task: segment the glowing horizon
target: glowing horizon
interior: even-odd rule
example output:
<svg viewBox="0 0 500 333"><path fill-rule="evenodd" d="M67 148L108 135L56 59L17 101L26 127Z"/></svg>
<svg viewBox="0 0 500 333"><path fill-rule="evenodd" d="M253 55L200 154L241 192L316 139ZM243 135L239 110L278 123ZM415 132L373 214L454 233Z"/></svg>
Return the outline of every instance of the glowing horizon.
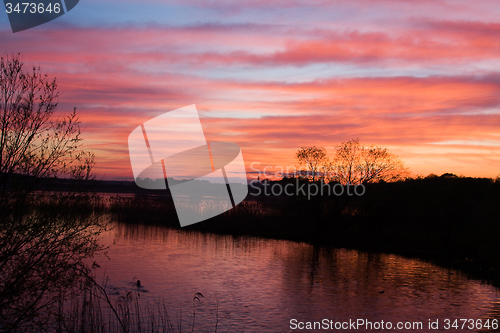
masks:
<svg viewBox="0 0 500 333"><path fill-rule="evenodd" d="M26 65L38 65L51 77L57 77L61 92L59 111L79 109L86 144L95 152L97 177L107 179L133 179L126 139L131 131L145 121L165 112L193 104L198 108L207 141L232 141L241 147L248 170L251 163L258 162L263 166L289 166L295 164L294 153L302 146L324 146L332 157L336 144L357 138L363 143L386 147L401 158L414 174L447 173L476 177L496 177L500 172L500 61L500 7L492 0L472 4L466 1L423 1L416 3L387 0L374 3L367 0L326 2L298 0L289 2L253 0L243 4L222 0L207 2L197 0L136 2L130 1L91 0L82 2L69 13L42 26L14 34L10 30L6 14L0 15L0 43L3 54L21 53Z"/></svg>

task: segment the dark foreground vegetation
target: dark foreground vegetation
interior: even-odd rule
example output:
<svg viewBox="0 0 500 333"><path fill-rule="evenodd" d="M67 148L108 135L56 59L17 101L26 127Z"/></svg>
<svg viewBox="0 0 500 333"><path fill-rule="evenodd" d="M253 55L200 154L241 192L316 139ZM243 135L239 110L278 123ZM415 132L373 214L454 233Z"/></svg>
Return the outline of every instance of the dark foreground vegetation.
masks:
<svg viewBox="0 0 500 333"><path fill-rule="evenodd" d="M243 235L303 241L325 246L355 248L367 251L388 252L431 261L445 267L460 269L471 276L500 286L500 179L466 178L446 174L440 177L434 176L423 179L413 179L392 183L365 184L365 195L322 195L311 196L308 200L307 195L282 196L264 195L264 190L259 197L251 194L234 209L206 221L189 226L184 229L236 235ZM116 197L109 200L109 210L118 221L130 223L160 224L175 228L179 226L174 206L170 197L138 195L130 198ZM287 189L295 194L296 179L284 179L278 182L272 182L267 186L293 184ZM308 184L308 180L300 180L299 185ZM254 194L260 191L252 190Z"/></svg>
<svg viewBox="0 0 500 333"><path fill-rule="evenodd" d="M227 325L227 314L219 311L218 298L205 298L200 292L193 295L192 308L181 309L167 299L155 299L153 303L140 303L141 286L139 281L130 281L128 290L116 291L107 287L106 278L96 278L94 269L100 266L94 260L94 254L107 250L99 241L98 235L109 228L110 212L115 210L117 203L123 203L124 199L115 198L109 199L88 191L77 192L71 191L40 191L28 194L24 198L22 219L10 229L4 225L0 235L0 332L92 332L96 333L161 332L170 333L199 331L201 326L204 331L217 332ZM39 182L44 187L64 184L72 186L78 184L67 180L45 180ZM78 182L82 189L88 189L88 184ZM34 180L19 177L18 182ZM211 321L206 320L207 315L216 319ZM199 317L204 313L205 319Z"/></svg>

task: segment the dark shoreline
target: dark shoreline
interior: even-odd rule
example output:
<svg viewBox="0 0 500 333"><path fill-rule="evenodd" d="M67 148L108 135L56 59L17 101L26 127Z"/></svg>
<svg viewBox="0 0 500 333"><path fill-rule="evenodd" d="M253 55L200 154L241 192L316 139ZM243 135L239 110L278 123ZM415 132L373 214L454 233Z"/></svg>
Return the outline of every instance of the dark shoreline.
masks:
<svg viewBox="0 0 500 333"><path fill-rule="evenodd" d="M92 191L86 193L107 193L107 200L99 199L86 203L82 201L76 206L83 205L82 212L91 210L111 213L117 222L162 225L177 229L198 231L237 236L248 236L304 242L319 246L354 249L369 252L390 253L431 262L445 268L457 269L471 278L489 283L500 288L500 180L477 178L467 178L445 175L444 176L390 183L367 184L365 196L316 196L308 198L304 195L284 196L248 195L246 199L235 208L210 219L181 229L169 191L151 191L138 189L133 182L114 182L94 181L89 187ZM67 186L67 181L48 182L40 191L59 192ZM297 181L290 178L268 184L286 185Z"/></svg>
<svg viewBox="0 0 500 333"><path fill-rule="evenodd" d="M352 196L308 197L300 196L286 197L250 196L234 209L205 221L181 229L239 236L249 236L305 242L319 246L340 247L371 252L391 253L432 262L446 268L458 269L471 277L500 287L500 188L499 180L450 177L437 177L393 183L366 184L366 195L360 197ZM167 197L151 197L138 195L134 198L125 199L110 208L119 222L157 224L180 229L172 200ZM282 180L281 184L286 184L288 180Z"/></svg>

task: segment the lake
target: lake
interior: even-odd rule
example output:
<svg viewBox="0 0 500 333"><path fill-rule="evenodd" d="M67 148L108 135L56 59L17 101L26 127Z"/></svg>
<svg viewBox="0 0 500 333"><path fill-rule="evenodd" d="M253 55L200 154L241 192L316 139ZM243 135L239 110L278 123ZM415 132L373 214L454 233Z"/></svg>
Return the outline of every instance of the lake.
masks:
<svg viewBox="0 0 500 333"><path fill-rule="evenodd" d="M95 258L101 267L97 271L98 280L108 276L106 291L111 295L122 296L130 292L137 294L140 306L147 310L159 304L168 308L170 319L186 330L195 310L195 332L214 332L216 327L218 332L283 332L326 331L298 329L309 322L321 322L325 320L332 325L364 320L357 331L376 331L377 324L391 322L392 328L378 326L380 331L428 331L429 322L438 323L438 329L432 331L444 332L446 323L452 326L454 319L472 319L491 324L500 319L500 296L496 288L470 279L456 271L441 268L432 264L391 254L375 254L352 250L317 247L304 243L248 237L236 237L169 229L158 226L133 225L115 223L114 229L105 233L102 238L110 247L106 256ZM397 322L403 325L422 325L423 329L396 329ZM459 328L451 331L480 331L475 325L473 330L461 330L462 322L458 321ZM193 298L199 292L205 297ZM372 324L373 330L369 329L367 321ZM481 331L500 331L491 329ZM142 283L137 287L137 280Z"/></svg>

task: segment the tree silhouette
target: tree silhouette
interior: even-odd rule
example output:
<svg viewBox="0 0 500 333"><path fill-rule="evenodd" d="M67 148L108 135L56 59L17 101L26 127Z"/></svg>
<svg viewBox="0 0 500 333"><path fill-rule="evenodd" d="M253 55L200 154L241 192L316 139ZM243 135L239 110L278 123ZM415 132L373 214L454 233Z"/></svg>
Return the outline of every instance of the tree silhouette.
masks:
<svg viewBox="0 0 500 333"><path fill-rule="evenodd" d="M383 181L394 181L404 179L409 176L409 172L404 166L401 160L395 155L389 152L387 148L377 147L373 145L367 146L360 144L358 139L354 139L343 143L336 147L336 152L331 164L329 176L330 180L337 181L343 184L349 184L353 185L360 184Z"/></svg>
<svg viewBox="0 0 500 333"><path fill-rule="evenodd" d="M302 147L297 151L296 156L299 166L299 170L303 170L307 171L308 176L312 176L312 180L316 180L320 176L321 170L324 173L329 161L326 155L326 150L321 147L311 146L309 147Z"/></svg>
<svg viewBox="0 0 500 333"><path fill-rule="evenodd" d="M60 118L55 117L58 95L56 79L50 80L36 68L26 69L19 55L11 57L0 58L0 331L41 331L44 324L53 319L53 308L59 300L53 295L58 294L62 300L70 291L91 270L85 261L101 248L96 238L103 226L94 219L74 215L70 205L85 199L84 195L68 188L65 195L59 195L55 200L47 193L36 192L38 186L49 178L62 177L75 184L79 181L92 179L93 154L82 149L82 142L76 110ZM36 209L43 202L45 209Z"/></svg>

